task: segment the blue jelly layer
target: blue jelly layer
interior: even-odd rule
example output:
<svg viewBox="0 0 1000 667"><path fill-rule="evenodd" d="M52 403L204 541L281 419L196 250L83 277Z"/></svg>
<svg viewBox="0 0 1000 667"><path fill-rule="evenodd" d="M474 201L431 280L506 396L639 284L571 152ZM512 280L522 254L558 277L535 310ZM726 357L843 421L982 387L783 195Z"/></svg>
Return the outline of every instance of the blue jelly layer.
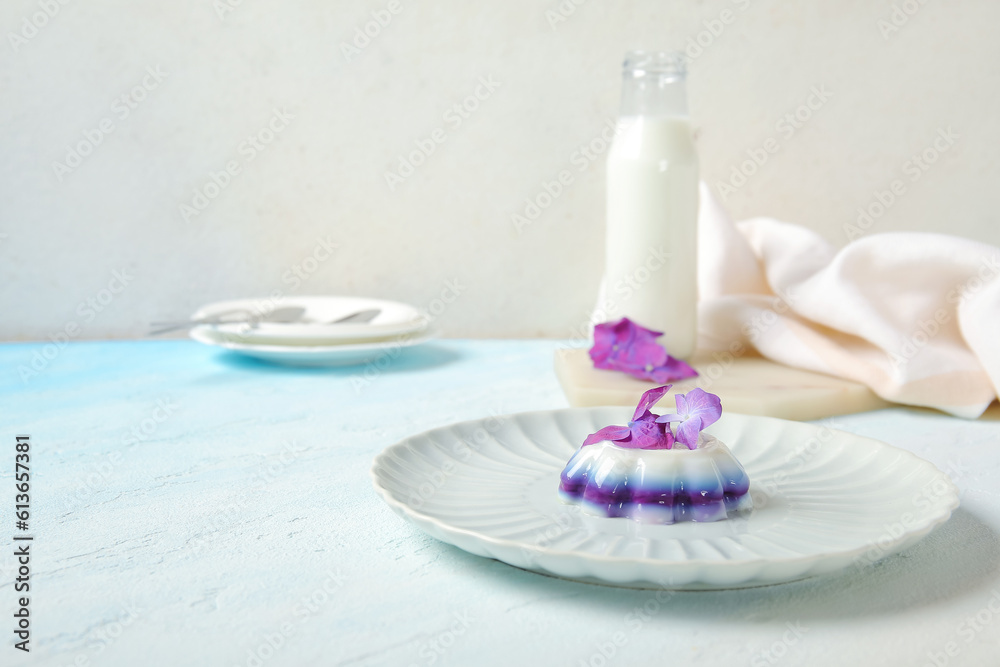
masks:
<svg viewBox="0 0 1000 667"><path fill-rule="evenodd" d="M720 457L717 452L710 462L703 458L679 459L677 467L636 464L621 465L621 461L607 460L583 447L570 460L561 475L559 493L564 502L580 503L590 513L612 517L629 517L643 522L668 523L683 521L707 522L726 518L727 513L753 506L749 496L749 476L728 451Z"/></svg>

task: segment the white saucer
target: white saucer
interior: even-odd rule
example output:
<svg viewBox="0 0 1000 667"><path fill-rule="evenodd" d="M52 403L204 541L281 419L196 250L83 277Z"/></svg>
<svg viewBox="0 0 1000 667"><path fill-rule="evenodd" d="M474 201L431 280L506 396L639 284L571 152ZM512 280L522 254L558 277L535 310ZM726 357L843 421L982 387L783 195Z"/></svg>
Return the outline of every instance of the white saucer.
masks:
<svg viewBox="0 0 1000 667"><path fill-rule="evenodd" d="M587 435L606 425L628 423L632 407L599 407L524 413L456 424L417 435L389 447L376 457L371 472L376 490L393 510L431 535L477 555L498 559L514 566L564 578L629 587L695 590L737 588L786 582L867 564L910 546L948 518L959 503L955 484L931 463L885 443L811 424L728 413L706 431L725 442L750 474L754 510L719 522L645 526L627 519L583 515L577 506L561 504L556 492L562 467Z"/></svg>
<svg viewBox="0 0 1000 667"><path fill-rule="evenodd" d="M427 328L428 323L414 306L393 301L356 297L328 296L288 296L277 301L266 299L245 299L217 302L202 307L192 315L192 320L209 317L232 310L244 309L254 313L265 314L277 308L300 307L305 309L304 322L288 323L259 322L251 326L241 323L210 325L221 337L238 344L303 345L324 345L332 343L356 343L383 340L414 333ZM328 324L335 320L367 309L380 309L379 314L369 323Z"/></svg>
<svg viewBox="0 0 1000 667"><path fill-rule="evenodd" d="M425 331L413 336L403 336L377 342L350 344L315 346L294 345L290 346L241 343L232 342L220 339L211 331L204 327L196 327L190 331L190 337L198 342L219 347L268 362L292 366L309 367L329 367L358 365L384 358L390 361L400 354L403 349L424 343L434 337L433 333Z"/></svg>

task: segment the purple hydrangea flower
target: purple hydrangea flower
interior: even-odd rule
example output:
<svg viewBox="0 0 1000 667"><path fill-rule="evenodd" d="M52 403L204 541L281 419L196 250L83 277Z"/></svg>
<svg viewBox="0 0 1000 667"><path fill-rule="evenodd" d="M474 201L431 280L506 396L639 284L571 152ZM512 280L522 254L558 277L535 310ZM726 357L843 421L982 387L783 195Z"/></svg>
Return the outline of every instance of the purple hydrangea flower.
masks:
<svg viewBox="0 0 1000 667"><path fill-rule="evenodd" d="M660 424L678 423L676 431L676 440L694 450L697 446L699 433L705 428L716 422L720 418L722 411L720 398L699 388L695 388L686 394L677 394L675 398L677 413L660 416L656 420Z"/></svg>
<svg viewBox="0 0 1000 667"><path fill-rule="evenodd" d="M665 348L655 341L663 333L647 329L624 317L616 322L609 322L596 325L594 331L594 344L588 352L596 368L621 371L640 379L650 380L659 384L697 376L697 372L685 362L670 356Z"/></svg>
<svg viewBox="0 0 1000 667"><path fill-rule="evenodd" d="M605 427L586 437L583 447L608 440L623 448L644 449L672 449L675 442L681 442L690 450L696 449L700 431L719 420L722 412L721 401L718 396L697 387L686 394L677 394L675 398L677 413L658 416L649 410L671 389L671 384L649 390L643 394L634 412L632 420L625 426L613 425ZM670 423L678 423L675 436Z"/></svg>
<svg viewBox="0 0 1000 667"><path fill-rule="evenodd" d="M657 416L650 411L651 407L663 397L672 386L666 385L649 390L643 394L634 412L633 417L627 426L608 426L587 437L584 442L583 447L608 440L623 448L648 449L671 449L675 440L667 424L657 423Z"/></svg>

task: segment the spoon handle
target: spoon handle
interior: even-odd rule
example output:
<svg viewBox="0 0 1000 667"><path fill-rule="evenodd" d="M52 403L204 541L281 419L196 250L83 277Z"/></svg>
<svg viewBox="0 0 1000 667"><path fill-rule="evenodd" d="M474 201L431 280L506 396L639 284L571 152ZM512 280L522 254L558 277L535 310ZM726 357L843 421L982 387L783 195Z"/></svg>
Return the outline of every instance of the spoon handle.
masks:
<svg viewBox="0 0 1000 667"><path fill-rule="evenodd" d="M249 316L249 311L239 309L215 314L211 316L199 318L194 320L184 320L168 322L152 322L150 326L158 328L150 332L151 336L159 335L165 333L204 324L213 324L238 322L242 319L230 319L232 316L237 315Z"/></svg>
<svg viewBox="0 0 1000 667"><path fill-rule="evenodd" d="M343 317L328 322L328 324L357 323L368 323L381 313L381 309L376 308L358 311Z"/></svg>

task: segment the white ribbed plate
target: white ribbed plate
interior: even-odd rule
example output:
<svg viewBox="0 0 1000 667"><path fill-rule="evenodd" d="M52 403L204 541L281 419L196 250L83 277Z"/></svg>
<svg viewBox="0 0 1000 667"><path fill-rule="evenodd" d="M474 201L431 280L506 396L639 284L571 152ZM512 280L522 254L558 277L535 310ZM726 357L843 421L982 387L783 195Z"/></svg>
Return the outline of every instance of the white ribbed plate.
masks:
<svg viewBox="0 0 1000 667"><path fill-rule="evenodd" d="M383 358L389 360L398 356L403 348L416 346L431 340L436 334L432 332L425 332L420 335L399 337L379 342L348 344L334 344L318 346L244 344L221 339L208 327L199 326L191 329L188 335L193 339L204 344L220 347L247 356L271 363L302 367L334 367L358 365Z"/></svg>
<svg viewBox="0 0 1000 667"><path fill-rule="evenodd" d="M494 558L515 566L565 578L628 587L680 589L716 589L755 586L791 581L867 564L908 547L947 519L960 502L952 480L930 463L910 453L881 442L812 424L728 413L707 430L728 445L749 474L755 509L746 515L712 523L684 523L662 526L584 515L577 506L561 504L556 492L562 467L587 435L608 424L626 424L633 408L599 407L524 413L455 424L410 437L378 454L371 469L375 488L392 509L434 537L478 555Z"/></svg>

